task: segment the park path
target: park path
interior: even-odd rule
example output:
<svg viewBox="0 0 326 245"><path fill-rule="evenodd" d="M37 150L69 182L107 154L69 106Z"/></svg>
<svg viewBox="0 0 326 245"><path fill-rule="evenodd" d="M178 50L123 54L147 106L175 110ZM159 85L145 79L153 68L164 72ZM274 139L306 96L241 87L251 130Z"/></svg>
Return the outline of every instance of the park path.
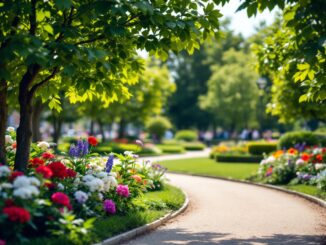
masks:
<svg viewBox="0 0 326 245"><path fill-rule="evenodd" d="M278 191L250 185L209 178L172 174L167 174L172 184L180 187L189 195L190 203L186 212L155 230L126 243L130 245L208 244L237 245L275 244L298 245L326 244L326 221L326 210L304 199Z"/></svg>

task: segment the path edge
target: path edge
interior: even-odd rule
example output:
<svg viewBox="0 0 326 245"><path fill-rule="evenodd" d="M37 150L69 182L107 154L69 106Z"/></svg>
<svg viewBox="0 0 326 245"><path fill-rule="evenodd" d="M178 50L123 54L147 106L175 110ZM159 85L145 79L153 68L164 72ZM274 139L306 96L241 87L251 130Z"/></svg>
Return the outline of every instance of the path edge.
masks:
<svg viewBox="0 0 326 245"><path fill-rule="evenodd" d="M168 213L162 217L150 223L120 234L107 239L102 241L102 242L94 244L95 245L114 245L131 240L131 239L136 237L153 230L164 224L170 220L176 217L184 212L187 208L189 204L189 198L186 192L181 189L180 189L184 195L185 196L185 200L183 204L178 210L174 211Z"/></svg>
<svg viewBox="0 0 326 245"><path fill-rule="evenodd" d="M249 184L247 185L252 185L264 188L271 189L285 193L300 197L320 206L324 208L326 208L326 201L323 200L317 197L307 194L288 189L278 186L276 186L268 184L257 183L249 181L243 180L238 180L230 178L221 177L205 175L198 174L182 173L178 172L168 171L168 173L178 174L183 175L193 176L209 178L216 179L238 183Z"/></svg>

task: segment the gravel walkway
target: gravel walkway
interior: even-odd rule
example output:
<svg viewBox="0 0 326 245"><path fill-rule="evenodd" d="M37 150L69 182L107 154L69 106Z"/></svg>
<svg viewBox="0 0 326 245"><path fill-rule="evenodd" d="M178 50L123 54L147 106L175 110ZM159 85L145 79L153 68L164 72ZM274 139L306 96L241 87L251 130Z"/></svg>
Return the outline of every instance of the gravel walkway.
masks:
<svg viewBox="0 0 326 245"><path fill-rule="evenodd" d="M326 244L326 209L320 207L301 198L277 191L250 185L209 178L172 174L168 174L172 184L180 187L189 194L190 205L185 213L163 226L152 232L127 243L129 245L138 245L197 244L217 244L228 245L235 244L239 245L274 244L299 245Z"/></svg>

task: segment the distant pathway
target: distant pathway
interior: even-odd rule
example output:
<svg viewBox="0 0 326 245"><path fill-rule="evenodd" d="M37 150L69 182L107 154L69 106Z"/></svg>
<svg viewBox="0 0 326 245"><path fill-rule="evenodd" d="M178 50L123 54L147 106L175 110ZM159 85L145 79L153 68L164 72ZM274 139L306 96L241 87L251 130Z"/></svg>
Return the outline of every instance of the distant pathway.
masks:
<svg viewBox="0 0 326 245"><path fill-rule="evenodd" d="M141 245L204 244L241 245L272 244L301 245L324 244L326 232L326 210L302 198L277 191L255 186L209 178L172 174L168 174L172 184L180 187L187 192L190 198L190 205L185 213L163 226L154 231L129 242L128 245ZM161 157L157 160L173 159Z"/></svg>

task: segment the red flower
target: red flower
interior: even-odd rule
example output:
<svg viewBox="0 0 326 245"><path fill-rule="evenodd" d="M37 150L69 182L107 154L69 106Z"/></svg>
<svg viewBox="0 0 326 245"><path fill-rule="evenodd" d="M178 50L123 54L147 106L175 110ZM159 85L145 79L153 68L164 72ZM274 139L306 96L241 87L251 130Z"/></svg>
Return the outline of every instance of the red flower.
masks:
<svg viewBox="0 0 326 245"><path fill-rule="evenodd" d="M59 205L61 205L69 208L70 206L71 208L70 201L70 200L68 196L62 192L57 192L53 194L52 193L51 199L53 202Z"/></svg>
<svg viewBox="0 0 326 245"><path fill-rule="evenodd" d="M59 162L53 162L47 165L47 167L51 169L53 174L52 177L56 177L62 179L66 177L67 177L67 169L65 165L63 163Z"/></svg>
<svg viewBox="0 0 326 245"><path fill-rule="evenodd" d="M36 173L43 175L44 178L51 178L53 174L52 170L49 167L45 166L40 166L35 169Z"/></svg>
<svg viewBox="0 0 326 245"><path fill-rule="evenodd" d="M13 222L18 222L23 224L24 223L28 222L31 218L30 213L25 209L20 207L12 206L10 207L6 207L3 209L3 213L7 215L9 220Z"/></svg>
<svg viewBox="0 0 326 245"><path fill-rule="evenodd" d="M93 136L89 136L88 139L88 143L93 146L96 146L98 143L97 139L95 139L97 138Z"/></svg>
<svg viewBox="0 0 326 245"><path fill-rule="evenodd" d="M55 154L54 156L53 154L49 152L45 152L42 154L42 158L44 159L48 159L46 160L51 159L55 158Z"/></svg>
<svg viewBox="0 0 326 245"><path fill-rule="evenodd" d="M73 169L67 168L67 177L72 178L76 177L76 173L77 174Z"/></svg>
<svg viewBox="0 0 326 245"><path fill-rule="evenodd" d="M10 181L14 181L16 177L21 176L25 175L24 174L23 172L19 171L16 171L12 172L11 176L9 178Z"/></svg>
<svg viewBox="0 0 326 245"><path fill-rule="evenodd" d="M310 155L308 153L304 153L301 155L301 159L305 161L308 161L310 159Z"/></svg>
<svg viewBox="0 0 326 245"><path fill-rule="evenodd" d="M45 161L39 158L36 158L32 159L28 162L30 162L32 167L36 168L37 167L45 164Z"/></svg>
<svg viewBox="0 0 326 245"><path fill-rule="evenodd" d="M319 155L316 155L316 159L318 162L322 162L323 160L323 158L321 154L317 154Z"/></svg>
<svg viewBox="0 0 326 245"><path fill-rule="evenodd" d="M15 149L17 148L17 143L16 142L12 144L12 148Z"/></svg>

